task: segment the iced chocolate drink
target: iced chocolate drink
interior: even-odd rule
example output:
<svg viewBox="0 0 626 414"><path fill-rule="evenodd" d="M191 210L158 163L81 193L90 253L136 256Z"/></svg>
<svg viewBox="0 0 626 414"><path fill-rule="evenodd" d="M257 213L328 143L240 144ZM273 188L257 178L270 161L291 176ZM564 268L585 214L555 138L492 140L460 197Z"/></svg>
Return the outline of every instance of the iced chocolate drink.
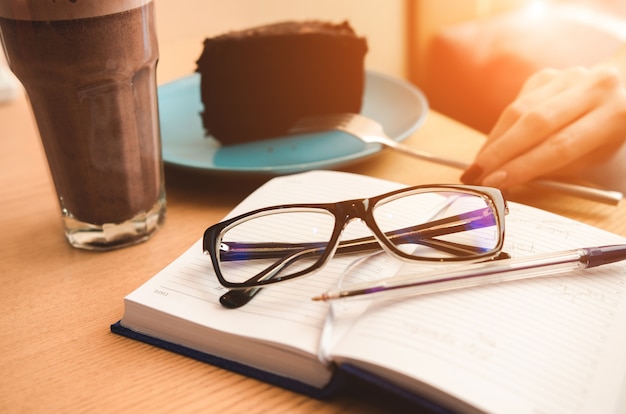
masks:
<svg viewBox="0 0 626 414"><path fill-rule="evenodd" d="M68 239L77 247L103 249L130 244L146 239L162 223L165 209L155 75L158 53L154 16L154 3L149 0L1 0L0 5L0 29L10 68L22 82L28 95L39 130L61 206Z"/></svg>

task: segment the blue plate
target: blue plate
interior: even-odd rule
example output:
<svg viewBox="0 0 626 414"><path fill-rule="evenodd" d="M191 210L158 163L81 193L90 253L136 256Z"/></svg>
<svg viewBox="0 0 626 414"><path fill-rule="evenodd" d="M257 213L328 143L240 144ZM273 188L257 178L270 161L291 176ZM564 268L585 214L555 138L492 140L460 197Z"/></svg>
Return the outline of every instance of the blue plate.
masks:
<svg viewBox="0 0 626 414"><path fill-rule="evenodd" d="M164 162L182 167L206 170L212 172L269 174L276 175L295 173L315 169L331 169L340 167L374 154L382 149L379 144L365 144L350 135L336 131L276 138L267 140L230 146L221 146L218 141L205 134L200 115L203 109L200 96L200 78L197 73L163 85L158 88L160 119ZM379 122L389 136L398 141L402 141L412 134L422 123L428 110L428 103L421 91L407 82L385 75L368 71L366 75L365 91L362 113Z"/></svg>

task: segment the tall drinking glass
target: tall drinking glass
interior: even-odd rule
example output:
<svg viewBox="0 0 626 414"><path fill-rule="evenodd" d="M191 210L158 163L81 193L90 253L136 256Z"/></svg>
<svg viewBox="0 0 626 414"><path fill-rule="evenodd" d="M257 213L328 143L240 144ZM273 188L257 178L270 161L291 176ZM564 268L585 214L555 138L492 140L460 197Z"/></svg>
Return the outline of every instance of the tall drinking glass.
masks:
<svg viewBox="0 0 626 414"><path fill-rule="evenodd" d="M79 248L103 250L130 245L148 239L162 224L165 214L165 198L156 88L156 67L158 59L154 4L151 0L1 0L0 5L0 32L9 66L24 86L29 98L58 197L65 233L70 244Z"/></svg>

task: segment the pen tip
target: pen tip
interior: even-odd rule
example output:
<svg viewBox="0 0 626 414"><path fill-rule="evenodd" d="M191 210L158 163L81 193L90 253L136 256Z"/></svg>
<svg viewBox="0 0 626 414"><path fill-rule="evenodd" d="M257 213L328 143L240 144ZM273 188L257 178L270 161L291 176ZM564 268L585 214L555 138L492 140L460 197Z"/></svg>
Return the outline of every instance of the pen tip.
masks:
<svg viewBox="0 0 626 414"><path fill-rule="evenodd" d="M329 296L328 292L319 295L312 298L313 301L323 301L325 302L332 298Z"/></svg>

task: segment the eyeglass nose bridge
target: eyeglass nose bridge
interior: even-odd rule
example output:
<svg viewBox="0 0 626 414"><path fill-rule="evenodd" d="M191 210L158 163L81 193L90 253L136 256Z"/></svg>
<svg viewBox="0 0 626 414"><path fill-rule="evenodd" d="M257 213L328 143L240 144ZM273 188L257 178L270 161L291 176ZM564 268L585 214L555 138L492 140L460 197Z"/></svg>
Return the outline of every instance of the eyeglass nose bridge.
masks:
<svg viewBox="0 0 626 414"><path fill-rule="evenodd" d="M346 224L352 220L357 218L365 220L366 216L369 212L371 202L369 198L362 199L354 199L340 202L335 204L337 217L341 217L342 221L342 227L345 227Z"/></svg>
<svg viewBox="0 0 626 414"><path fill-rule="evenodd" d="M374 231L371 213L371 198L364 198L362 199L354 199L340 202L335 205L337 222L335 231L339 236L351 221L358 219L361 220L372 231Z"/></svg>
<svg viewBox="0 0 626 414"><path fill-rule="evenodd" d="M329 242L333 249L329 251L324 255L325 262L334 256L336 251L339 246L343 232L350 223L355 220L360 220L372 233L373 238L377 240L374 242L379 244L385 250L386 246L378 240L378 228L374 221L371 211L371 207L372 203L370 198L356 199L340 202L335 204L335 213L336 221L333 236Z"/></svg>

